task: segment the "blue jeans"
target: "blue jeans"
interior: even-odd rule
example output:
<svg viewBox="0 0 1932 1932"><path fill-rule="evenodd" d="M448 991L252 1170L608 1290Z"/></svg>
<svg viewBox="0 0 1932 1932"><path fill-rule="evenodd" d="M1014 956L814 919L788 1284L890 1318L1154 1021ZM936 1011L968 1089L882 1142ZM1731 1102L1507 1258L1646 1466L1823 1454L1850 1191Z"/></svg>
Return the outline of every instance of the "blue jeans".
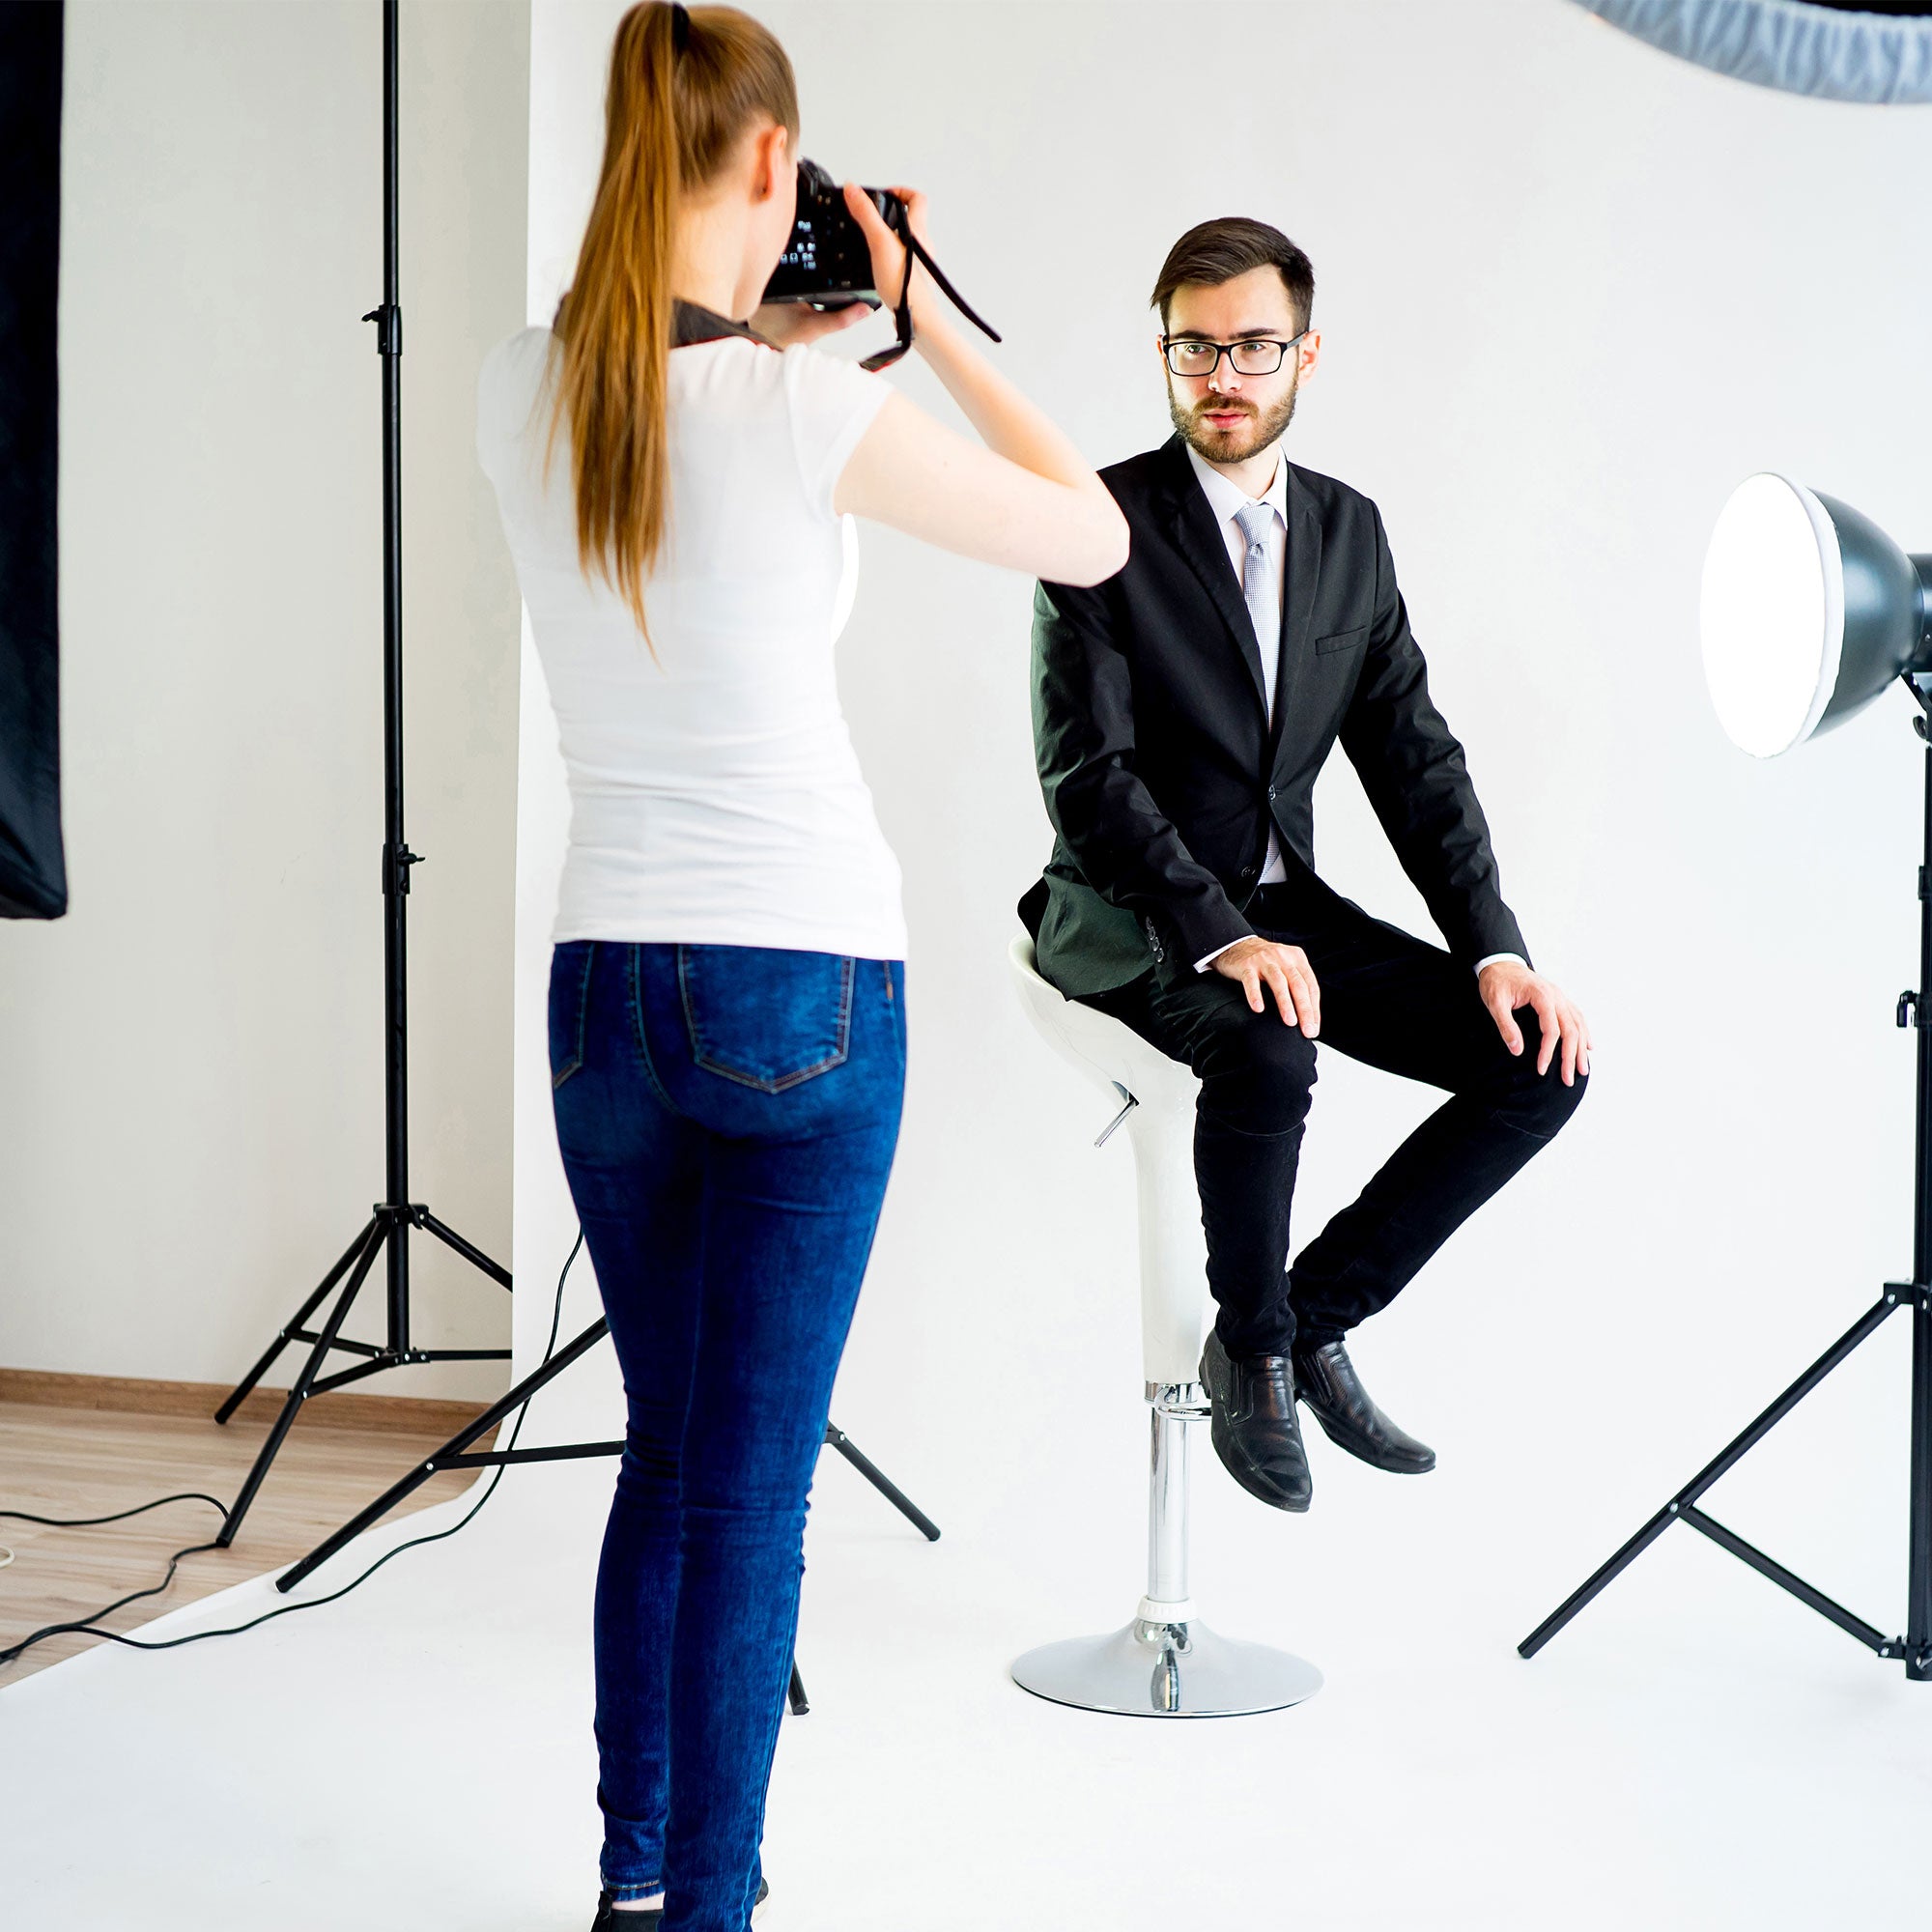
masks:
<svg viewBox="0 0 1932 1932"><path fill-rule="evenodd" d="M906 1060L902 964L767 949L581 941L555 948L550 987L550 1045L559 1147L623 1373L628 1431L601 1560L594 1610L603 1884L618 1899L668 1890L664 1932L745 1932L757 1889L764 1804L794 1647L808 1493L896 1142Z"/></svg>

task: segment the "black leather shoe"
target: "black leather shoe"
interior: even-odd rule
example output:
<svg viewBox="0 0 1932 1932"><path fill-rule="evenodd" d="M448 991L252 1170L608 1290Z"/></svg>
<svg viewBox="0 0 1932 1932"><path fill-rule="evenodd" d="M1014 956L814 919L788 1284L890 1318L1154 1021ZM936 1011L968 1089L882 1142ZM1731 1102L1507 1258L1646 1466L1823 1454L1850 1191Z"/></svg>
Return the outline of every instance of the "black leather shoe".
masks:
<svg viewBox="0 0 1932 1932"><path fill-rule="evenodd" d="M1296 1395L1311 1408L1327 1436L1346 1451L1378 1468L1396 1473L1422 1473L1435 1466L1435 1451L1405 1433L1379 1409L1363 1386L1341 1340L1307 1350L1296 1349L1292 1359Z"/></svg>
<svg viewBox="0 0 1932 1932"><path fill-rule="evenodd" d="M1244 1491L1274 1507L1294 1513L1308 1510L1312 1494L1312 1483L1298 1424L1289 1357L1276 1355L1231 1357L1215 1332L1209 1332L1199 1369L1211 1403L1210 1439L1223 1464Z"/></svg>
<svg viewBox="0 0 1932 1932"><path fill-rule="evenodd" d="M614 1911L609 1891L601 1891L591 1932L654 1932L662 1925L663 1908L621 1912ZM752 1915L752 1924L756 1925L763 1915L763 1909L769 1894L769 1883L762 1879Z"/></svg>

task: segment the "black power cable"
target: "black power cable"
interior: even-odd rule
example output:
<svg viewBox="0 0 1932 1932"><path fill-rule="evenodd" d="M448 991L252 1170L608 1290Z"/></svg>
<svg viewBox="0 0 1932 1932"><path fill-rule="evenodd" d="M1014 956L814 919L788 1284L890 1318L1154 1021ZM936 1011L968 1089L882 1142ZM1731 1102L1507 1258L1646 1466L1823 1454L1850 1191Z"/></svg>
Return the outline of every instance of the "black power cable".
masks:
<svg viewBox="0 0 1932 1932"><path fill-rule="evenodd" d="M171 1557L163 1579L156 1585L130 1594L96 1611L88 1619L43 1627L0 1652L0 1668L10 1664L34 1645L59 1634L85 1634L138 1650L158 1651L217 1637L243 1634L276 1618L336 1602L355 1589L396 1555L453 1536L469 1524L492 1497L507 1464L497 1464L477 1502L451 1527L397 1545L346 1585L328 1595L280 1606L239 1626L198 1632L167 1640L143 1640L99 1628L98 1621L129 1604L166 1591L183 1558L219 1547L213 1543L185 1547ZM121 1520L180 1500L207 1501L226 1516L228 1506L203 1492L183 1492L102 1518L62 1520L0 1510L0 1518L60 1527L91 1526ZM546 1365L554 1353L566 1278L583 1243L582 1228L558 1277L554 1303L552 1324L542 1359ZM528 1398L519 1406L506 1448L514 1449L528 1410Z"/></svg>

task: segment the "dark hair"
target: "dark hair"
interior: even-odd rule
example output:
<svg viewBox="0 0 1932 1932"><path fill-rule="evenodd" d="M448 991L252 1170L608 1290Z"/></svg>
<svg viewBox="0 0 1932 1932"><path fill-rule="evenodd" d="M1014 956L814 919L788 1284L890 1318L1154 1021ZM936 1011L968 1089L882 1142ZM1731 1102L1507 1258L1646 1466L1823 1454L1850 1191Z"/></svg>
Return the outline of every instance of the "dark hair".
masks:
<svg viewBox="0 0 1932 1932"><path fill-rule="evenodd" d="M1315 276L1307 255L1282 233L1268 224L1244 217L1224 217L1204 222L1189 230L1171 247L1153 290L1150 304L1159 309L1163 330L1168 326L1171 298L1184 284L1216 286L1259 268L1273 266L1280 273L1297 316L1297 328L1305 329L1311 322Z"/></svg>

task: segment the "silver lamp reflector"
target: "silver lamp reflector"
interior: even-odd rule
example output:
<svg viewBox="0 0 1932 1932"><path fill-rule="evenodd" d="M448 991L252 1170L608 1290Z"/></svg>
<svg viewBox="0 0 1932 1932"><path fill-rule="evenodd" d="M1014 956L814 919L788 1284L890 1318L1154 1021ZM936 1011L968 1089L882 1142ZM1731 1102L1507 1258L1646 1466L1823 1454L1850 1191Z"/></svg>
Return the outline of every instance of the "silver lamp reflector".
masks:
<svg viewBox="0 0 1932 1932"><path fill-rule="evenodd" d="M1918 564L1869 520L1846 505L1781 475L1766 471L1739 484L1719 517L1705 560L1700 604L1701 644L1708 685L1722 728L1741 749L1760 757L1776 756L1858 712L1902 673L1924 668L1925 598Z"/></svg>
<svg viewBox="0 0 1932 1932"><path fill-rule="evenodd" d="M1706 676L1720 725L1738 747L1759 757L1776 756L1814 731L1836 680L1844 611L1841 555L1829 515L1813 493L1780 475L1761 472L1736 488L1718 520L1704 562L1699 625Z"/></svg>

